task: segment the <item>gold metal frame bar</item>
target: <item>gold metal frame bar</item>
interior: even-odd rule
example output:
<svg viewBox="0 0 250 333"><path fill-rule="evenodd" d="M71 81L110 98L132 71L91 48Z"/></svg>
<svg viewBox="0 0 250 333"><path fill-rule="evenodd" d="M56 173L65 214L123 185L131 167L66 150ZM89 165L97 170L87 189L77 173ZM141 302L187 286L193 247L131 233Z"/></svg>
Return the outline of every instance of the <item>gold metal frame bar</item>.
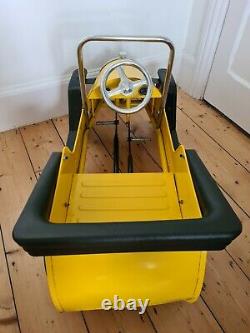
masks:
<svg viewBox="0 0 250 333"><path fill-rule="evenodd" d="M174 59L175 53L175 49L173 43L168 38L157 36L153 37L141 36L92 36L94 37L89 37L85 39L79 44L77 49L78 65L79 72L80 86L82 101L82 107L85 111L87 118L89 118L87 110L87 99L85 78L84 71L83 52L83 48L87 43L92 42L110 42L108 41L115 42L119 41L134 42L163 43L169 47L170 52L167 63L167 71L164 80L162 91L162 96L160 108L157 116L157 120L158 126L160 123L163 110L164 112L165 105L167 98L171 75Z"/></svg>

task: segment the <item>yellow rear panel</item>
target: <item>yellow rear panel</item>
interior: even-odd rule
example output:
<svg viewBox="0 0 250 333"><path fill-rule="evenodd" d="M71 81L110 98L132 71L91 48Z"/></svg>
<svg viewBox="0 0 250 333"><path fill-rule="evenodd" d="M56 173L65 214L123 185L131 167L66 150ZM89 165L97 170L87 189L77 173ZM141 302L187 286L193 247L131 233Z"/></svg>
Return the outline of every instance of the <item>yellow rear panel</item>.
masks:
<svg viewBox="0 0 250 333"><path fill-rule="evenodd" d="M92 309L99 309L101 306L101 301L105 298L113 299L114 295L118 295L125 300L132 298L150 299L150 305L166 303L181 300L194 301L199 295L203 280L206 256L205 252L150 252L148 253L133 253L111 254L83 255L52 257L47 257L46 261L47 273L50 291L53 302L59 311L76 311Z"/></svg>

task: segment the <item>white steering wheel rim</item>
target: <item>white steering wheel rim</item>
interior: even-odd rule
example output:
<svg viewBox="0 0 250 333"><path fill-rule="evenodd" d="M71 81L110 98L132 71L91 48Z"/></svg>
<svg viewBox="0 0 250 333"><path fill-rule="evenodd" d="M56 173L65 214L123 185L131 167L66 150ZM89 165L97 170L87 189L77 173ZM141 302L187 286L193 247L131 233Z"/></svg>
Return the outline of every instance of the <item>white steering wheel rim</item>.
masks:
<svg viewBox="0 0 250 333"><path fill-rule="evenodd" d="M108 66L103 73L100 83L100 87L103 98L107 105L113 110L119 113L126 114L130 114L138 112L146 106L150 100L152 93L152 87L153 83L151 77L145 68L142 66L129 59L122 59ZM108 78L112 71L119 67L124 66L126 66L125 65L134 67L138 69L143 75L147 83L143 83L142 86L147 85L147 92L144 98L141 103L134 107L125 109L119 107L115 105L109 96L109 91L107 91L106 87L106 83ZM130 84L136 84L137 81L132 81L128 79L128 81L133 82ZM119 85L117 86L119 87L122 81L121 81ZM122 90L120 93L123 94ZM139 81L137 82L141 81L143 80L137 80ZM124 96L126 96L125 93ZM132 94L133 90L131 93Z"/></svg>

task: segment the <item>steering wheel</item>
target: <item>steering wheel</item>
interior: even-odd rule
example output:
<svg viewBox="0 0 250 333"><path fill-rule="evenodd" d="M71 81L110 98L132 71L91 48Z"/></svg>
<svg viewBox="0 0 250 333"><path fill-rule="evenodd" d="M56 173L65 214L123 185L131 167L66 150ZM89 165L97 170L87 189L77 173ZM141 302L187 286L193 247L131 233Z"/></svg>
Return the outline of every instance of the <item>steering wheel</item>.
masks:
<svg viewBox="0 0 250 333"><path fill-rule="evenodd" d="M152 91L152 85L153 85L151 77L145 68L133 61L129 59L121 59L110 65L106 68L101 78L100 85L101 92L104 100L109 107L115 111L120 113L127 114L131 114L137 112L146 106L149 101L151 97ZM130 96L133 97L134 93L146 85L147 91L142 101L137 105L133 107L129 108L123 108L116 106L112 100L118 95L122 95L126 97ZM137 68L143 75L143 79L140 79L135 81L131 80L126 76L123 66L129 66ZM115 69L118 71L120 79L119 85L111 90L107 90L106 84L108 79L110 75Z"/></svg>

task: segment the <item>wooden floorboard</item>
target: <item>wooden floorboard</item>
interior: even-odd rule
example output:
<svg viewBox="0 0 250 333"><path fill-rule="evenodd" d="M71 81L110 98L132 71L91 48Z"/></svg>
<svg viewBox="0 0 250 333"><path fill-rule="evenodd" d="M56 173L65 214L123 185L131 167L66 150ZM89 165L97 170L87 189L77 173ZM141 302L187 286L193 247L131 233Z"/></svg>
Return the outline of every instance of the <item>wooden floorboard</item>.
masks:
<svg viewBox="0 0 250 333"><path fill-rule="evenodd" d="M49 121L0 134L0 198L1 202L0 209L1 223L4 245L0 242L0 259L1 263L0 278L0 332L19 332L19 325L22 332L70 332L87 332L91 333L108 332L121 333L160 332L213 332L244 333L250 331L249 315L250 311L249 291L250 260L249 219L250 177L249 179L250 140L233 125L206 104L194 100L179 91L178 134L181 142L188 148L196 149L211 173L224 192L227 199L243 223L243 234L229 246L226 251L209 253L204 287L200 298L194 305L182 302L154 307L150 307L145 315L141 316L134 312L95 311L80 313L57 314L49 299L42 258L32 258L19 248L12 239L11 232L19 214L40 173L43 169L52 151L60 151L67 138L68 120L66 116ZM90 172L106 172L112 170L112 152L113 128L100 126L90 133L90 140L87 152L88 156L85 171ZM155 147L155 138L150 142L133 144L136 171L160 171L159 156ZM148 120L142 128L141 124L146 116L138 112L138 117L133 119L132 126L133 133L138 136L152 136L151 124ZM121 169L126 172L127 164L126 142L121 148ZM120 117L120 140L124 141L126 133L126 126ZM114 113L103 110L99 116L105 119L113 119Z"/></svg>
<svg viewBox="0 0 250 333"><path fill-rule="evenodd" d="M225 197L231 206L234 210L236 214L239 218L242 224L243 229L241 235L233 242L227 247L227 251L233 258L237 263L240 268L248 278L249 280L250 278L250 219L240 207L224 192L222 191Z"/></svg>
<svg viewBox="0 0 250 333"><path fill-rule="evenodd" d="M7 263L4 248L3 241L2 232L0 232L0 288L0 333L16 333L20 332L19 328L17 315L11 286L11 282L9 276Z"/></svg>
<svg viewBox="0 0 250 333"><path fill-rule="evenodd" d="M46 121L40 123L20 128L21 134L25 143L26 148L30 158L35 172L41 172L47 162L48 158L52 151L61 151L63 145L51 121Z"/></svg>
<svg viewBox="0 0 250 333"><path fill-rule="evenodd" d="M188 117L182 112L177 112L177 132L180 140L187 149L194 149L196 150L208 169L218 183L238 204L249 216L250 214L250 207L249 203L250 193L250 173L232 158L232 157L198 126Z"/></svg>
<svg viewBox="0 0 250 333"><path fill-rule="evenodd" d="M250 292L250 288L249 281L225 250L219 252L210 252L208 256L205 281L202 293L202 296L208 306L213 313L217 320L226 332L248 332L250 325L249 315L250 311L250 302L249 298Z"/></svg>
<svg viewBox="0 0 250 333"><path fill-rule="evenodd" d="M178 99L177 103L179 108L189 117L213 139L219 145L225 150L239 163L243 166L250 172L250 142L249 138L245 135L233 124L211 106L210 106L204 101L198 101L192 98L185 93L179 89L178 92Z"/></svg>
<svg viewBox="0 0 250 333"><path fill-rule="evenodd" d="M22 333L69 332L87 332L82 315L78 313L69 313L59 314L53 307L49 298L46 277L44 267L43 258L33 258L23 251L12 239L12 229L30 193L36 182L36 178L22 138L19 131L11 131L0 134L0 147L1 151L0 160L0 181L1 185L0 198L1 205L0 206L1 225L5 246L6 255L12 283L15 301L20 328Z"/></svg>
<svg viewBox="0 0 250 333"><path fill-rule="evenodd" d="M146 314L141 316L136 312L124 310L125 311L88 311L84 312L84 315L89 331L95 333L107 332L118 333L118 332L125 333L137 333L141 332L146 333L157 333L157 332L149 319Z"/></svg>
<svg viewBox="0 0 250 333"><path fill-rule="evenodd" d="M224 332L220 326L216 321L208 308L201 298L194 304L190 304L182 302L171 304L162 305L155 307L149 307L148 313L156 328L158 333L174 333L178 332L185 333L196 332L209 333ZM177 321L178 323L179 330L177 330Z"/></svg>

